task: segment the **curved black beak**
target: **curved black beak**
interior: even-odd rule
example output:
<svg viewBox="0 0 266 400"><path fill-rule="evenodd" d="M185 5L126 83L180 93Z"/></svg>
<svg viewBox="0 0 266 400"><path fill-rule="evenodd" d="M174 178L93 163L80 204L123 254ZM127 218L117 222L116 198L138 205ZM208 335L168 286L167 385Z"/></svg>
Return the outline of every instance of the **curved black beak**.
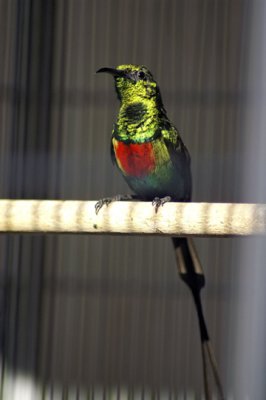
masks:
<svg viewBox="0 0 266 400"><path fill-rule="evenodd" d="M114 76L115 77L125 77L125 75L124 71L115 69L116 68L103 67L96 71L96 73L108 73Z"/></svg>

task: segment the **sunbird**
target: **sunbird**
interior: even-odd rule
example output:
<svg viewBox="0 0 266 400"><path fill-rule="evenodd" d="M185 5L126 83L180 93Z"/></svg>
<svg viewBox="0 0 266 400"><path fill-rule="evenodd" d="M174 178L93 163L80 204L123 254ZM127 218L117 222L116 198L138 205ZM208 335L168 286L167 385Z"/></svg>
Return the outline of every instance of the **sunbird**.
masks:
<svg viewBox="0 0 266 400"><path fill-rule="evenodd" d="M175 126L170 122L163 104L160 90L152 74L144 65L120 65L115 68L104 67L99 69L96 73L107 73L113 75L116 91L120 104L117 120L113 127L111 141L111 157L113 162L117 167L135 195L119 195L102 199L95 204L97 214L105 203L107 205L114 200L128 200L133 198L152 202L156 212L167 202L171 201L184 202L191 202L192 186L190 155L182 140L179 132ZM191 239L173 237L172 239L176 255L180 277L189 287L192 293L198 316L203 359L204 386L205 394L207 400L211 398L207 374L207 358L209 358L220 398L224 399L223 391L214 356L210 344L210 340L202 309L200 292L205 283L203 271L193 243Z"/></svg>

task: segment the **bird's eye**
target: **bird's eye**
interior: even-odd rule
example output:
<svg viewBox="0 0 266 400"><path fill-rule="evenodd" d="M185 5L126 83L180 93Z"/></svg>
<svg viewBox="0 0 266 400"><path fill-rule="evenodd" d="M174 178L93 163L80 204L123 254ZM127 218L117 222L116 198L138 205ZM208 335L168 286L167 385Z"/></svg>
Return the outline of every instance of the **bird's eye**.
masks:
<svg viewBox="0 0 266 400"><path fill-rule="evenodd" d="M139 71L137 74L138 78L143 80L145 77L145 73L143 71Z"/></svg>

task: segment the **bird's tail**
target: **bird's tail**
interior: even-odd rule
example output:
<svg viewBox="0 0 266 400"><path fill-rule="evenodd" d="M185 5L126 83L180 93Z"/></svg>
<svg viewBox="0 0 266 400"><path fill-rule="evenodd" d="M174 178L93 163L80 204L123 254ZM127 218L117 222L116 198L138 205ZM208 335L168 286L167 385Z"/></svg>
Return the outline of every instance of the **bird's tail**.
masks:
<svg viewBox="0 0 266 400"><path fill-rule="evenodd" d="M191 290L196 308L199 324L202 351L204 386L206 400L211 399L208 372L208 366L207 359L209 359L220 400L224 400L223 390L214 353L213 353L209 336L203 312L200 293L205 284L204 272L193 241L191 238L179 238L173 237L172 239L175 251L177 266L180 277L187 285Z"/></svg>
<svg viewBox="0 0 266 400"><path fill-rule="evenodd" d="M192 239L182 238L172 238L175 250L176 257L177 261L177 266L180 277L189 287L192 293L196 308L199 322L201 341L208 341L209 337L203 313L200 295L200 290L204 287L205 283L205 279L201 264L194 245Z"/></svg>

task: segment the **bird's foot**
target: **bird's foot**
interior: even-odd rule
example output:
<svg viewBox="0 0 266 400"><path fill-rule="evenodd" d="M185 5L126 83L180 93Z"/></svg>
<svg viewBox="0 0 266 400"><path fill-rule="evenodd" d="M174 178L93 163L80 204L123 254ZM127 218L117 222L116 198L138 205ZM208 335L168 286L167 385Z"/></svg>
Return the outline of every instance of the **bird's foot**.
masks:
<svg viewBox="0 0 266 400"><path fill-rule="evenodd" d="M171 201L171 197L170 196L166 196L162 198L156 197L153 199L152 204L155 208L155 213L157 213L159 208L165 204L166 203Z"/></svg>
<svg viewBox="0 0 266 400"><path fill-rule="evenodd" d="M104 205L108 206L111 203L115 201L122 201L131 200L135 197L131 195L121 195L119 194L112 197L103 198L96 202L95 207L95 211L96 215L98 214L101 209Z"/></svg>

